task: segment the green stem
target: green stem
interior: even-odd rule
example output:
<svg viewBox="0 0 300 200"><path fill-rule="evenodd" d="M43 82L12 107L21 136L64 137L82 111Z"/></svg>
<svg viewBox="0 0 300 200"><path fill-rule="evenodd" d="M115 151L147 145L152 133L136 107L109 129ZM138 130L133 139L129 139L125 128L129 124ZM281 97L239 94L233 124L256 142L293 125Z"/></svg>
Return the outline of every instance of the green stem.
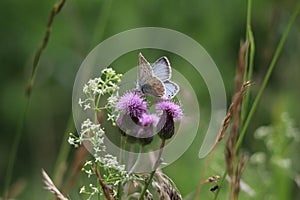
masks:
<svg viewBox="0 0 300 200"><path fill-rule="evenodd" d="M247 79L250 80L252 79L253 69L254 60L255 50L255 43L253 33L249 24L249 32L250 48L250 52L249 67L248 75Z"/></svg>
<svg viewBox="0 0 300 200"><path fill-rule="evenodd" d="M101 97L100 93L97 98L97 101L96 99L96 95L93 97L94 101L94 107L95 111L94 118L94 123L96 123L97 125L98 119L98 115L100 112L100 110L98 108Z"/></svg>
<svg viewBox="0 0 300 200"><path fill-rule="evenodd" d="M133 163L134 157L133 159L134 155L133 157L134 151L134 145L135 144L131 143L129 148L129 152L127 166L127 170L130 170L133 164Z"/></svg>
<svg viewBox="0 0 300 200"><path fill-rule="evenodd" d="M151 172L150 176L144 186L141 193L139 199L137 200L141 200L143 199L147 189L148 189L149 186L151 182L156 171L156 170L160 164L160 161L162 154L165 143L165 139L162 139L159 152L157 159L154 165L154 170Z"/></svg>
<svg viewBox="0 0 300 200"><path fill-rule="evenodd" d="M117 188L117 199L121 199L122 193L122 184L123 183L119 182Z"/></svg>
<svg viewBox="0 0 300 200"><path fill-rule="evenodd" d="M69 154L70 148L71 147L69 143L66 141L68 141L69 133L74 131L75 129L72 115L70 115L67 125L64 135L64 136L59 152L54 169L54 182L58 183L57 182L61 175L59 172L60 172L61 168L65 163L66 165L66 161Z"/></svg>
<svg viewBox="0 0 300 200"><path fill-rule="evenodd" d="M219 183L219 188L216 192L215 197L214 195L214 200L217 200L217 198L221 189L222 185L224 182L227 175L227 171L224 171L223 176L222 174L222 178Z"/></svg>
<svg viewBox="0 0 300 200"><path fill-rule="evenodd" d="M253 72L254 57L255 53L255 46L254 37L251 28L249 30L250 51L249 64L249 68L247 74L247 80L251 81ZM250 90L246 90L244 99L242 103L242 109L241 118L241 122L244 123L246 117L247 111L248 113L248 108L250 97Z"/></svg>
<svg viewBox="0 0 300 200"><path fill-rule="evenodd" d="M25 122L26 120L27 110L28 112L30 102L30 98L27 98L27 102L24 109L23 113L19 121L17 128L16 137L15 135L14 141L12 147L12 151L11 149L10 154L7 169L5 181L3 194L3 198L4 200L8 198L9 187L11 182L12 176L17 154L19 145L21 140Z"/></svg>
<svg viewBox="0 0 300 200"><path fill-rule="evenodd" d="M257 95L251 108L248 116L244 124L238 140L236 146L237 150L241 144L243 140L244 136L253 116L255 112L261 97L268 82L268 81L277 62L284 45L286 41L288 35L293 25L300 10L300 3L299 3L296 8L293 14L289 20L289 22L280 40L273 57L269 66L266 74Z"/></svg>
<svg viewBox="0 0 300 200"><path fill-rule="evenodd" d="M126 144L126 136L121 136L121 142L120 140L121 145L120 143L121 146L119 154L119 163L123 163L123 156Z"/></svg>
<svg viewBox="0 0 300 200"><path fill-rule="evenodd" d="M30 98L35 80L37 72L39 66L38 64L40 60L40 58L43 52L47 46L50 38L52 26L55 16L59 13L64 5L66 0L60 0L60 1L55 3L53 6L49 16L45 33L42 42L36 52L34 58L33 62L33 66L30 79L29 80L27 84L26 93L29 98Z"/></svg>
<svg viewBox="0 0 300 200"><path fill-rule="evenodd" d="M248 0L247 3L247 7L246 24L245 37L247 42L249 42L249 31L251 28L251 18L252 4L252 0ZM246 62L244 63L248 64L249 51L247 49L245 59ZM245 70L244 73L244 81L245 81L247 73L247 70ZM251 46L251 41L250 44Z"/></svg>
<svg viewBox="0 0 300 200"><path fill-rule="evenodd" d="M157 170L153 170L150 175L150 176L145 184L138 200L142 200L143 199L147 189L148 189L149 186L151 182L156 171Z"/></svg>
<svg viewBox="0 0 300 200"><path fill-rule="evenodd" d="M244 76L244 81L253 79L252 78L253 70L254 57L255 51L255 46L253 33L251 29L251 20L252 4L252 0L248 0L247 9L247 15L246 34L246 41L250 42L249 43L249 48L246 53L245 60L246 60L247 68L245 71ZM248 107L250 98L250 91L248 90L246 90L245 96L243 102L242 101L241 118L241 127L244 122L248 111ZM250 53L249 51L250 49Z"/></svg>
<svg viewBox="0 0 300 200"><path fill-rule="evenodd" d="M141 158L141 155L144 149L144 145L140 145L139 153L135 163L131 168L129 172L129 174L131 174L138 164Z"/></svg>

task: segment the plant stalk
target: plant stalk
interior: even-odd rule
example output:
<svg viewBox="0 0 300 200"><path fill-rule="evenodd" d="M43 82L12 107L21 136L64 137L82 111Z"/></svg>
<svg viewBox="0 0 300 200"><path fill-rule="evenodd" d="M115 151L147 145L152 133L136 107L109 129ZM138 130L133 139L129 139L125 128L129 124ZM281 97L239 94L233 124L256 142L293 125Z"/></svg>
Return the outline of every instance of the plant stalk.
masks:
<svg viewBox="0 0 300 200"><path fill-rule="evenodd" d="M160 162L163 150L165 143L165 139L162 139L161 142L159 153L156 161L154 165L154 169L151 173L150 176L144 186L141 193L139 199L137 200L141 200L143 199L147 189L148 189L149 186L151 182L156 171L156 170L160 164Z"/></svg>

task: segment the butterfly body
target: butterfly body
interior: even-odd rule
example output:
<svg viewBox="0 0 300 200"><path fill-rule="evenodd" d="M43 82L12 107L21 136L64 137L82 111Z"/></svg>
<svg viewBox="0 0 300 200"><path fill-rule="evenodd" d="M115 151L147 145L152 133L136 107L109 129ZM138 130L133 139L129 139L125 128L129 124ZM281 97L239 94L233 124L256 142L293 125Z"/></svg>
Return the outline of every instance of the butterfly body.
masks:
<svg viewBox="0 0 300 200"><path fill-rule="evenodd" d="M165 89L162 83L157 80L153 80L151 81L151 80L149 81L153 83L151 85L146 83L147 84L142 85L140 89L141 89L141 91L145 94L149 94L156 97L162 97L164 95Z"/></svg>
<svg viewBox="0 0 300 200"><path fill-rule="evenodd" d="M179 86L175 83L171 81L170 82L171 74L171 67L169 62L167 58L166 57L162 57L160 58L151 66L149 62L145 59L141 53L139 55L138 68L137 89L145 94L152 96L161 98L166 99L171 99L177 94L179 90Z"/></svg>

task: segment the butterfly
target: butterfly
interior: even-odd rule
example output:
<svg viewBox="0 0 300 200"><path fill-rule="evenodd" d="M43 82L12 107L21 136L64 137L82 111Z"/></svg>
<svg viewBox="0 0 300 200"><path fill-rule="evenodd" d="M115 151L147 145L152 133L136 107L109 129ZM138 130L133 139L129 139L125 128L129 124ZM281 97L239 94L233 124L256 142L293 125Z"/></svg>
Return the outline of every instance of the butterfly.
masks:
<svg viewBox="0 0 300 200"><path fill-rule="evenodd" d="M172 99L179 91L179 87L175 82L170 81L171 75L171 68L169 60L165 56L160 58L151 65L143 56L140 52L138 58L138 72L136 86L138 90L147 95L158 97L164 99Z"/></svg>

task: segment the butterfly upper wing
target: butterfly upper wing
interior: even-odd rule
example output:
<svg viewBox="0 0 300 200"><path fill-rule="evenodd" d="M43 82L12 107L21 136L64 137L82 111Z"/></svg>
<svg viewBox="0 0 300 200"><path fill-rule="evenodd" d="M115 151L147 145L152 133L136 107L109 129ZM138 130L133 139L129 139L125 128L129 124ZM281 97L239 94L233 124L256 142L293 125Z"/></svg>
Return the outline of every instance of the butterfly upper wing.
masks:
<svg viewBox="0 0 300 200"><path fill-rule="evenodd" d="M166 81L164 82L165 92L162 98L167 99L171 99L178 93L180 88L179 87L176 83L170 81Z"/></svg>
<svg viewBox="0 0 300 200"><path fill-rule="evenodd" d="M138 63L138 68L137 85L137 89L141 91L145 94L146 94L157 97L162 97L165 93L165 88L161 80L153 75L153 74L150 63L145 59L141 53L139 54Z"/></svg>
<svg viewBox="0 0 300 200"><path fill-rule="evenodd" d="M164 82L165 81L169 80L171 77L171 68L169 60L165 56L160 58L152 65L152 71L153 75L159 79Z"/></svg>
<svg viewBox="0 0 300 200"><path fill-rule="evenodd" d="M172 70L171 72L171 68L169 60L165 56L160 58L152 65L152 71L153 75L163 82L163 83L165 90L164 95L161 97L164 99L171 99L177 94L179 90L179 86L175 83L171 81L170 81Z"/></svg>

